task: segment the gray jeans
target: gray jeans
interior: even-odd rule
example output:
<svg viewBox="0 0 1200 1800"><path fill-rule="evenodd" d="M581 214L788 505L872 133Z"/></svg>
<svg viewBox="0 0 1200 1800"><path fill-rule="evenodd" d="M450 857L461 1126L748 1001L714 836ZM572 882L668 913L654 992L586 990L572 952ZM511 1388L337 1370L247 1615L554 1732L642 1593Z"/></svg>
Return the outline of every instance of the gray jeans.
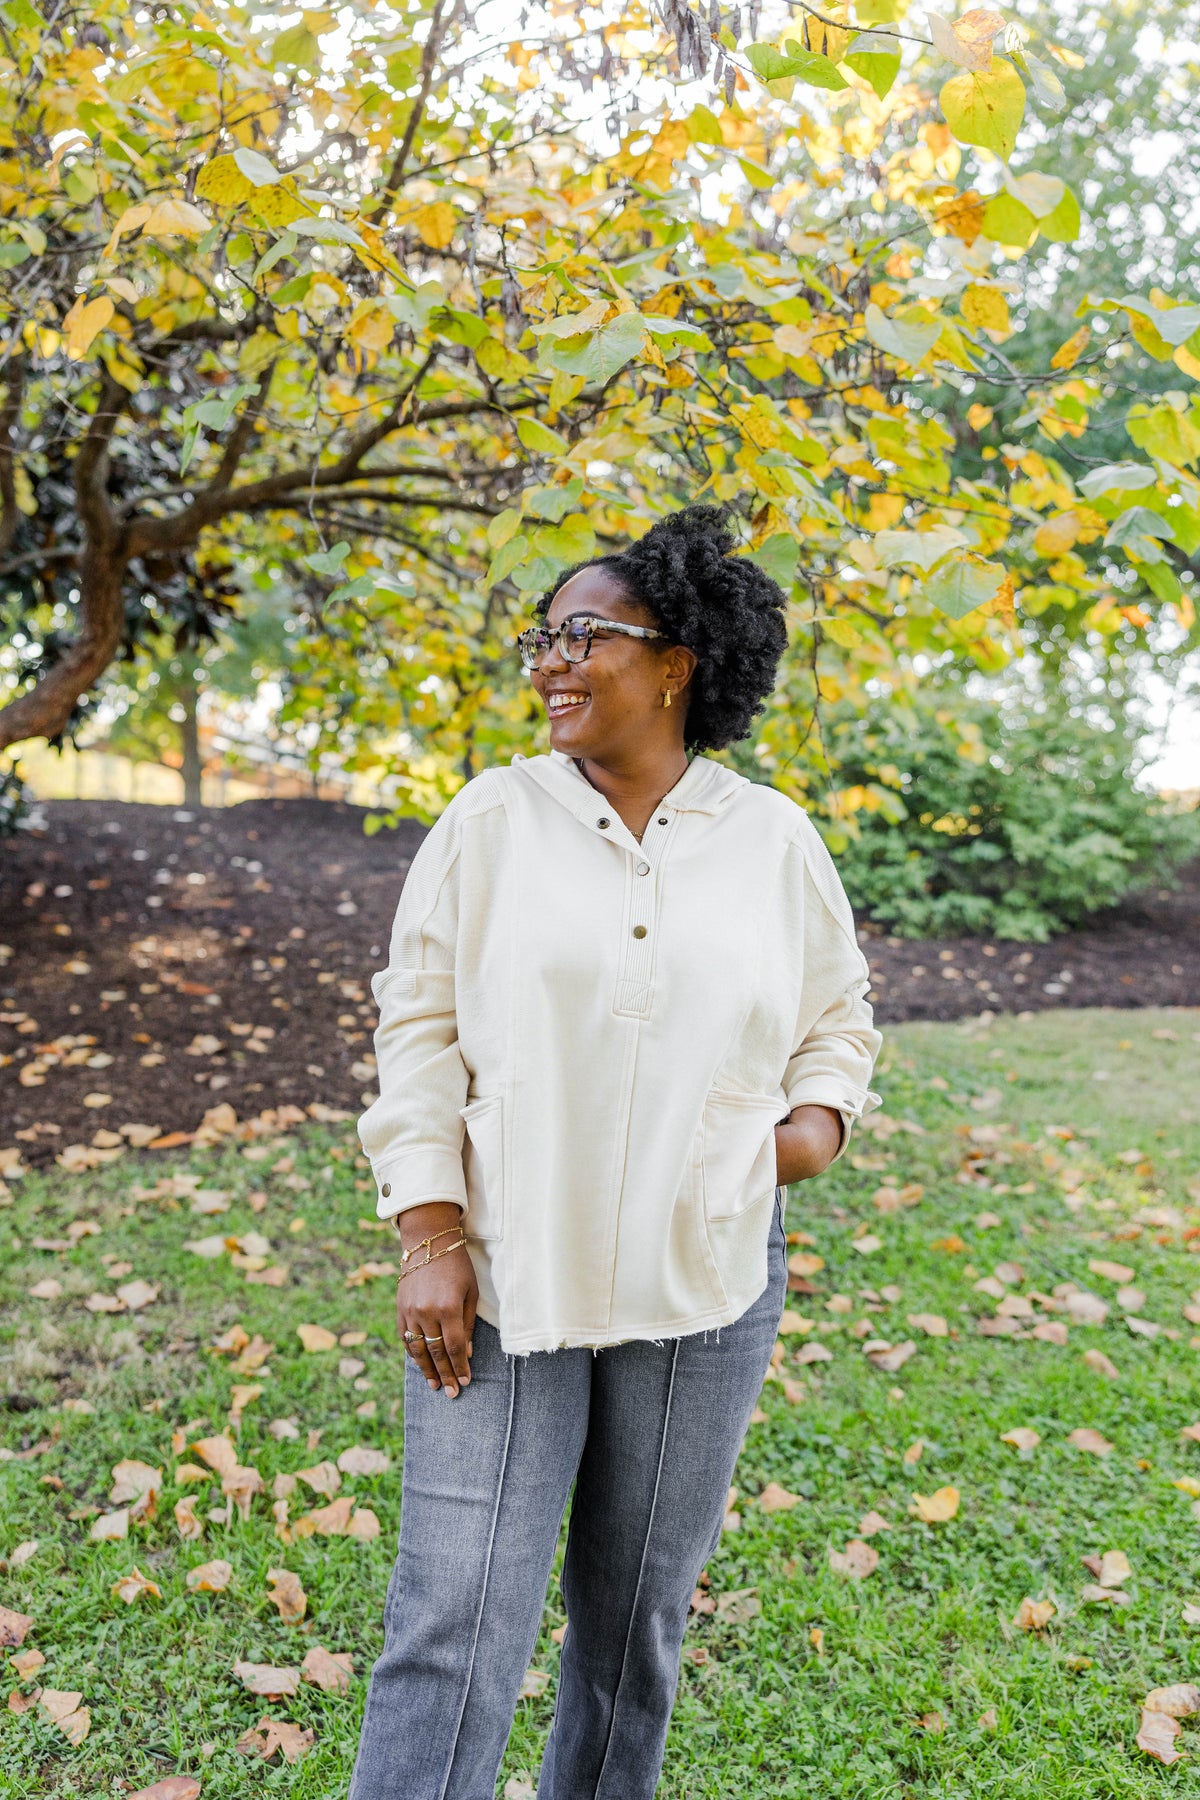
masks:
<svg viewBox="0 0 1200 1800"><path fill-rule="evenodd" d="M471 1383L453 1400L431 1389L406 1358L402 1504L398 1554L385 1603L385 1645L372 1674L349 1800L493 1800L523 1676L534 1650L564 1511L575 1482L561 1583L569 1624L562 1648L554 1715L539 1775L538 1800L650 1800L660 1773L692 1590L720 1538L728 1486L769 1362L787 1288L782 1188L777 1189L769 1240L767 1288L731 1326L679 1338L508 1356L488 1322L476 1321Z"/></svg>

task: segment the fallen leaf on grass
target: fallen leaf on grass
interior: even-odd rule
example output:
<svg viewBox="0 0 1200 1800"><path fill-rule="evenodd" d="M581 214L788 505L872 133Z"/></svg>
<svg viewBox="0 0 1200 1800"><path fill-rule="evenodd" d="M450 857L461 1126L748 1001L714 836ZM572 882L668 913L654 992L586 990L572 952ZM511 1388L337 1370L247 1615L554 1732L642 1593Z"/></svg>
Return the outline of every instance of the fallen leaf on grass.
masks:
<svg viewBox="0 0 1200 1800"><path fill-rule="evenodd" d="M183 1776L171 1776L158 1781L151 1786L139 1789L126 1796L126 1800L196 1800L201 1791L201 1783L193 1777Z"/></svg>
<svg viewBox="0 0 1200 1800"><path fill-rule="evenodd" d="M548 1686L550 1678L547 1672L539 1670L535 1667L531 1666L526 1669L518 1694L518 1698L530 1698L540 1696Z"/></svg>
<svg viewBox="0 0 1200 1800"><path fill-rule="evenodd" d="M954 1518L959 1510L960 1492L952 1486L945 1486L930 1496L913 1494L911 1511L925 1522L946 1522Z"/></svg>
<svg viewBox="0 0 1200 1800"><path fill-rule="evenodd" d="M1094 1347L1084 1352L1083 1357L1085 1364L1112 1381L1120 1378L1116 1367L1105 1353Z"/></svg>
<svg viewBox="0 0 1200 1800"><path fill-rule="evenodd" d="M341 1478L337 1466L330 1461L325 1460L318 1464L296 1472L297 1479L304 1482L313 1492L332 1498L341 1488Z"/></svg>
<svg viewBox="0 0 1200 1800"><path fill-rule="evenodd" d="M196 1441L190 1447L210 1468L223 1475L228 1473L236 1467L238 1460L236 1447L230 1438L220 1435Z"/></svg>
<svg viewBox="0 0 1200 1800"><path fill-rule="evenodd" d="M789 1256L787 1264L790 1273L805 1278L813 1276L825 1268L825 1260L818 1255L800 1252Z"/></svg>
<svg viewBox="0 0 1200 1800"><path fill-rule="evenodd" d="M244 1685L246 1691L257 1696L271 1698L287 1697L297 1694L301 1677L299 1668L280 1668L237 1660L233 1666L233 1673Z"/></svg>
<svg viewBox="0 0 1200 1800"><path fill-rule="evenodd" d="M1133 1572L1125 1552L1118 1550L1104 1552L1099 1559L1099 1567L1092 1570L1102 1587L1112 1589L1120 1588ZM1085 1559L1090 1565L1093 1559Z"/></svg>
<svg viewBox="0 0 1200 1800"><path fill-rule="evenodd" d="M222 1592L230 1585L234 1572L232 1565L224 1559L217 1559L197 1566L188 1571L185 1579L188 1588L197 1592Z"/></svg>
<svg viewBox="0 0 1200 1800"><path fill-rule="evenodd" d="M116 1291L117 1298L121 1300L127 1309L137 1311L157 1300L160 1291L159 1287L140 1279L121 1285Z"/></svg>
<svg viewBox="0 0 1200 1800"><path fill-rule="evenodd" d="M881 1341L872 1340L863 1345L864 1352L874 1368L883 1372L890 1373L898 1372L916 1351L916 1343L911 1339L894 1346Z"/></svg>
<svg viewBox="0 0 1200 1800"><path fill-rule="evenodd" d="M819 1362L829 1362L833 1360L832 1352L822 1343L813 1341L805 1344L797 1354L794 1359L797 1365L804 1366Z"/></svg>
<svg viewBox="0 0 1200 1800"><path fill-rule="evenodd" d="M918 1728L925 1730L934 1735L941 1735L945 1729L945 1720L942 1714L936 1711L931 1711L920 1715L915 1722Z"/></svg>
<svg viewBox="0 0 1200 1800"><path fill-rule="evenodd" d="M89 1538L94 1541L109 1541L125 1539L128 1535L130 1510L126 1508L106 1514L102 1514L93 1520L89 1530Z"/></svg>
<svg viewBox="0 0 1200 1800"><path fill-rule="evenodd" d="M181 1539L185 1541L197 1541L202 1539L204 1531L203 1522L195 1516L196 1497L189 1495L178 1500L174 1507L174 1516Z"/></svg>
<svg viewBox="0 0 1200 1800"><path fill-rule="evenodd" d="M353 1673L353 1657L348 1653L332 1653L318 1645L312 1647L306 1654L301 1665L301 1672L304 1680L326 1692L341 1693L348 1691Z"/></svg>
<svg viewBox="0 0 1200 1800"><path fill-rule="evenodd" d="M9 1658L8 1666L22 1682L29 1680L45 1663L46 1658L38 1649L31 1649Z"/></svg>
<svg viewBox="0 0 1200 1800"><path fill-rule="evenodd" d="M1086 1604L1106 1604L1118 1607L1123 1607L1131 1604L1131 1596L1119 1588L1108 1588L1099 1583L1093 1584L1084 1584L1081 1590L1081 1601Z"/></svg>
<svg viewBox="0 0 1200 1800"><path fill-rule="evenodd" d="M348 1531L354 1503L352 1496L343 1495L328 1506L309 1512L296 1522L295 1529L298 1535L345 1535ZM306 1522L310 1528L307 1533L303 1528Z"/></svg>
<svg viewBox="0 0 1200 1800"><path fill-rule="evenodd" d="M883 1248L883 1240L874 1234L868 1233L851 1240L850 1248L863 1255L873 1254Z"/></svg>
<svg viewBox="0 0 1200 1800"><path fill-rule="evenodd" d="M331 1350L337 1347L338 1342L336 1334L319 1325L303 1324L297 1327L296 1331L306 1352L313 1353Z"/></svg>
<svg viewBox="0 0 1200 1800"><path fill-rule="evenodd" d="M380 1535L381 1526L377 1515L370 1508L357 1508L352 1517L346 1535L365 1541L373 1540Z"/></svg>
<svg viewBox="0 0 1200 1800"><path fill-rule="evenodd" d="M157 1499L163 1483L162 1470L133 1459L124 1459L112 1468L113 1484L109 1498L114 1506L128 1505L130 1518L154 1518L157 1507Z"/></svg>
<svg viewBox="0 0 1200 1800"><path fill-rule="evenodd" d="M113 1584L110 1592L128 1605L132 1605L142 1594L149 1593L158 1598L162 1597L161 1589L158 1584L144 1576L135 1565L132 1571Z"/></svg>
<svg viewBox="0 0 1200 1800"><path fill-rule="evenodd" d="M1077 1428L1068 1435L1066 1442L1081 1450L1103 1457L1113 1452L1114 1445L1103 1437L1100 1433L1090 1428Z"/></svg>
<svg viewBox="0 0 1200 1800"><path fill-rule="evenodd" d="M1061 1347L1068 1343L1068 1327L1060 1320L1047 1320L1038 1323L1033 1329L1029 1336L1038 1341L1052 1343Z"/></svg>
<svg viewBox="0 0 1200 1800"><path fill-rule="evenodd" d="M759 1497L758 1503L762 1511L769 1513L790 1509L799 1503L800 1496L789 1492L776 1482L771 1481L763 1490Z"/></svg>
<svg viewBox="0 0 1200 1800"><path fill-rule="evenodd" d="M1177 1719L1190 1716L1200 1711L1200 1687L1194 1684L1186 1683L1157 1688L1148 1692L1142 1703L1145 1711L1161 1713Z"/></svg>
<svg viewBox="0 0 1200 1800"><path fill-rule="evenodd" d="M814 1321L790 1309L785 1309L778 1323L777 1332L779 1336L802 1335L806 1334L813 1329Z"/></svg>
<svg viewBox="0 0 1200 1800"><path fill-rule="evenodd" d="M31 1297L43 1300L55 1300L61 1297L63 1290L62 1283L55 1278L49 1277L41 1280L29 1288L28 1292Z"/></svg>
<svg viewBox="0 0 1200 1800"><path fill-rule="evenodd" d="M248 1728L237 1740L234 1746L235 1751L244 1755L256 1755L265 1760L270 1760L278 1749L287 1763L294 1764L303 1759L313 1747L316 1735L311 1728L301 1728L289 1722L264 1718L254 1727Z"/></svg>
<svg viewBox="0 0 1200 1800"><path fill-rule="evenodd" d="M298 1623L306 1616L307 1598L297 1574L283 1569L270 1569L267 1574L267 1580L273 1584L273 1590L268 1596L269 1602L277 1607L282 1622L286 1624Z"/></svg>
<svg viewBox="0 0 1200 1800"><path fill-rule="evenodd" d="M348 1475L357 1476L371 1476L385 1472L391 1467L391 1461L386 1453L366 1446L356 1445L342 1452L337 1459L337 1468Z"/></svg>
<svg viewBox="0 0 1200 1800"><path fill-rule="evenodd" d="M1179 1435L1182 1440L1200 1442L1200 1422L1196 1422L1181 1429Z"/></svg>
<svg viewBox="0 0 1200 1800"><path fill-rule="evenodd" d="M1143 1709L1136 1739L1138 1747L1147 1755L1167 1765L1180 1761L1180 1754L1174 1747L1174 1741L1181 1733L1181 1727L1173 1717L1163 1712Z"/></svg>
<svg viewBox="0 0 1200 1800"><path fill-rule="evenodd" d="M1192 1625L1200 1625L1200 1604L1193 1602L1184 1602L1181 1615L1185 1624Z"/></svg>
<svg viewBox="0 0 1200 1800"><path fill-rule="evenodd" d="M24 1615L0 1605L0 1647L19 1647L35 1621L32 1616Z"/></svg>
<svg viewBox="0 0 1200 1800"><path fill-rule="evenodd" d="M1035 1600L1027 1596L1022 1599L1012 1621L1013 1625L1020 1629L1028 1631L1042 1631L1056 1612L1055 1603L1051 1600Z"/></svg>
<svg viewBox="0 0 1200 1800"><path fill-rule="evenodd" d="M83 1695L78 1692L64 1692L43 1688L38 1698L38 1704L50 1719L64 1734L73 1746L78 1746L87 1736L90 1729L90 1710L79 1705Z"/></svg>
<svg viewBox="0 0 1200 1800"><path fill-rule="evenodd" d="M917 1313L907 1315L907 1322L914 1328L921 1330L931 1337L944 1338L948 1336L949 1330L947 1322L942 1316L930 1313Z"/></svg>
<svg viewBox="0 0 1200 1800"><path fill-rule="evenodd" d="M1088 1324L1101 1324L1106 1320L1109 1310L1105 1302L1097 1296L1085 1291L1074 1291L1064 1296L1064 1305L1066 1310L1077 1323Z"/></svg>
<svg viewBox="0 0 1200 1800"><path fill-rule="evenodd" d="M902 1463L906 1466L911 1467L919 1463L923 1455L925 1446L923 1440L917 1440L905 1449L902 1456Z"/></svg>
<svg viewBox="0 0 1200 1800"><path fill-rule="evenodd" d="M872 1537L882 1531L892 1529L890 1523L877 1511L873 1509L866 1513L861 1521L858 1529L860 1538L864 1539Z"/></svg>
<svg viewBox="0 0 1200 1800"><path fill-rule="evenodd" d="M878 1550L861 1538L855 1538L848 1541L844 1552L840 1552L830 1546L828 1550L828 1560L831 1571L857 1581L865 1579L877 1568L880 1559Z"/></svg>
<svg viewBox="0 0 1200 1800"><path fill-rule="evenodd" d="M731 1624L740 1624L747 1623L762 1612L762 1604L753 1587L739 1590L731 1590L716 1597L717 1617Z"/></svg>
<svg viewBox="0 0 1200 1800"><path fill-rule="evenodd" d="M1040 1434L1034 1429L1027 1427L1017 1427L1008 1432L1001 1434L1001 1441L1006 1443L1021 1451L1029 1451L1036 1447L1041 1441Z"/></svg>
<svg viewBox="0 0 1200 1800"><path fill-rule="evenodd" d="M1133 1282L1136 1272L1128 1266L1103 1259L1090 1259L1088 1265L1089 1271L1113 1282L1123 1284Z"/></svg>

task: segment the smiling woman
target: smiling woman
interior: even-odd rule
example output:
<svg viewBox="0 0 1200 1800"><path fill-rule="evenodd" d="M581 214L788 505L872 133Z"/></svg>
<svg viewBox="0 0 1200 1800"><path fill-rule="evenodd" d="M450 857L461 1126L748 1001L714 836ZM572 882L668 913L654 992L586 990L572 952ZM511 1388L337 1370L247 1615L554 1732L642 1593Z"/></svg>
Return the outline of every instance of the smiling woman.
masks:
<svg viewBox="0 0 1200 1800"><path fill-rule="evenodd" d="M690 1593L720 1534L729 1479L772 1352L786 1288L784 1186L819 1174L845 1150L852 1122L877 1102L868 1085L879 1041L865 997L869 976L839 879L814 827L794 801L703 754L741 737L772 687L786 640L781 589L734 548L724 514L698 506L661 521L639 542L564 575L518 646L550 718L551 751L484 771L459 791L417 850L399 902L387 970L377 975L379 1096L358 1127L377 1179L379 1216L395 1221L404 1245L397 1311L406 1346L404 1487L399 1555L387 1602L385 1649L373 1675L350 1800L472 1800L493 1792L568 1498L574 1490L562 1585L569 1615L554 1719L537 1786L541 1800L650 1800L661 1765Z"/></svg>

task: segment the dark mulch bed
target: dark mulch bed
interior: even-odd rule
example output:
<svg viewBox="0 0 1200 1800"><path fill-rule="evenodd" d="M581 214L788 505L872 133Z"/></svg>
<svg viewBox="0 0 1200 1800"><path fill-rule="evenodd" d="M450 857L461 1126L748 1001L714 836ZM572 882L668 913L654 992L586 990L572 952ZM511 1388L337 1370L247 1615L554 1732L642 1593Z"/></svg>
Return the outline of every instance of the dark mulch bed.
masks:
<svg viewBox="0 0 1200 1800"><path fill-rule="evenodd" d="M55 802L45 807L48 829L0 843L0 944L0 1048L0 1149L19 1135L26 1161L43 1163L64 1147L131 1124L158 1126L163 1134L195 1129L206 1109L230 1100L242 1116L287 1104L359 1111L371 1084L372 972L382 964L401 880L424 829L414 821L367 839L360 809L325 801L252 801L227 810L194 813L109 802ZM1046 946L1025 946L971 939L911 942L863 929L880 1023L1062 1006L1200 1005L1200 863L1176 891L1151 891Z"/></svg>

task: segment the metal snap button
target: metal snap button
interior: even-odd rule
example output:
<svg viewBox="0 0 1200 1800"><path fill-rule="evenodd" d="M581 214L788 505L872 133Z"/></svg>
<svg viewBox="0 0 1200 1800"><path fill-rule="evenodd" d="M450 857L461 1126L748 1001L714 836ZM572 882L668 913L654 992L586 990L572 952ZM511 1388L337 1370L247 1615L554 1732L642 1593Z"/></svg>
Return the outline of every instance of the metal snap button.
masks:
<svg viewBox="0 0 1200 1800"><path fill-rule="evenodd" d="M639 876L643 876L649 873L650 865L644 862L637 865L636 871Z"/></svg>
<svg viewBox="0 0 1200 1800"><path fill-rule="evenodd" d="M391 1193L391 1183L384 1183L381 1189L381 1193L384 1198L390 1197Z"/></svg>
<svg viewBox="0 0 1200 1800"><path fill-rule="evenodd" d="M599 817L596 824L602 829L608 828L611 822L608 817Z"/></svg>
<svg viewBox="0 0 1200 1800"><path fill-rule="evenodd" d="M635 925L632 930L632 935L636 938L640 939L646 937L648 928L644 925Z"/></svg>
<svg viewBox="0 0 1200 1800"><path fill-rule="evenodd" d="M667 817L662 816L657 819L657 823L661 825L666 825L668 822Z"/></svg>

